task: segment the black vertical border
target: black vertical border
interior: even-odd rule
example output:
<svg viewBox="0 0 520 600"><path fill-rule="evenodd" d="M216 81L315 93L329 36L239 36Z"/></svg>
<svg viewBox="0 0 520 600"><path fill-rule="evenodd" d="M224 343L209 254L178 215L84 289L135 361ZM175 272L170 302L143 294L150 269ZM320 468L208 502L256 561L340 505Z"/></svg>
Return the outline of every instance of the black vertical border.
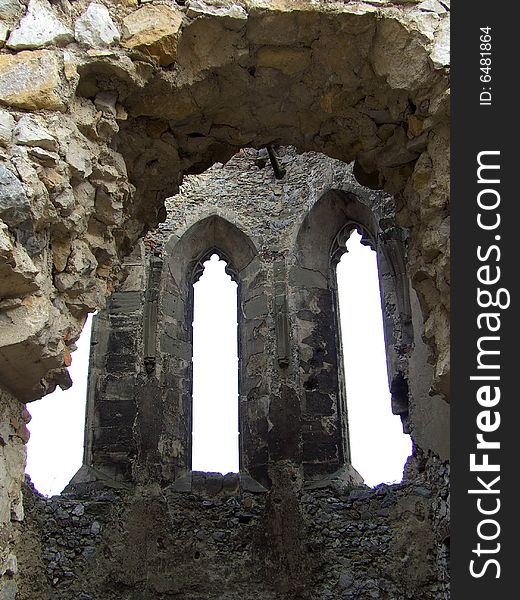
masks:
<svg viewBox="0 0 520 600"><path fill-rule="evenodd" d="M514 188L515 175L520 173L519 151L515 146L520 132L516 93L520 76L519 62L520 12L518 2L493 2L456 0L451 8L452 120L451 164L451 203L452 225L451 248L452 272L452 310L451 333L452 359L451 427L452 453L451 496L451 600L494 600L517 597L518 591L514 577L520 570L516 563L516 536L520 514L516 515L515 482L520 479L520 424L518 406L520 399L515 380L516 373L520 374L519 343L518 301L515 286L520 229L515 218L520 205L519 190ZM500 314L500 351L501 400L496 409L500 412L501 423L498 431L488 437L500 441L501 449L489 452L490 462L500 463L500 483L493 488L500 489L500 495L488 494L480 496L484 507L494 506L496 497L500 497L501 509L496 515L487 517L479 513L476 502L479 496L468 494L468 490L478 488L476 477L480 475L489 482L492 473L471 473L469 455L475 451L479 406L476 400L476 393L480 384L470 381L470 375L476 375L477 339L482 334L477 327L479 308L477 304L477 268L483 264L477 258L477 246L487 247L494 243L500 246L500 262L495 251L488 263L501 268L500 286L511 292L511 304L506 310L496 309ZM483 185L477 185L477 156L480 151L500 150L500 184L493 187L500 192L500 228L492 232L482 231L477 224L477 196ZM480 81L480 27L491 27L492 45L491 83ZM480 520L493 517L500 523L500 536L494 541L480 540L476 530ZM475 570L481 573L487 558L499 560L501 577L497 578L497 565L489 564L481 578L472 577L469 570L470 560L476 559ZM481 106L478 99L482 90L491 86L492 106ZM482 547L493 551L500 542L499 552L478 556L473 552L480 541ZM491 535L492 524L481 530Z"/></svg>

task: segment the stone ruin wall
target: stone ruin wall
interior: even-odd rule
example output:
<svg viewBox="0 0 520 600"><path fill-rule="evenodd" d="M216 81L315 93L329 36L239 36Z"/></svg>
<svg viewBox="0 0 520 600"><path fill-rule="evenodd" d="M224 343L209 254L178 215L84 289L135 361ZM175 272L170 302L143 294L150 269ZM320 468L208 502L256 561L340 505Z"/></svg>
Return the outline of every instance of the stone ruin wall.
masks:
<svg viewBox="0 0 520 600"><path fill-rule="evenodd" d="M261 147L269 143L292 144L301 151L315 150L346 162L355 161L354 173L363 184L384 189L396 198L398 225L409 229L408 273L420 303L425 336L433 363L433 390L447 397L449 377L449 303L448 122L449 1L292 2L153 2L140 6L131 0L101 3L0 0L0 154L0 379L2 383L0 522L2 593L14 598L16 586L15 524L24 518L21 498L27 414L22 404L70 383L66 370L87 312L102 306L121 278L121 262L144 232L165 217L162 201L177 191L184 173L203 171L216 161L225 161L241 147ZM425 419L417 420L426 438L431 435ZM427 452L437 442L434 435L421 448Z"/></svg>
<svg viewBox="0 0 520 600"><path fill-rule="evenodd" d="M280 497L240 489L237 477L194 478L191 490L183 492L144 488L133 494L107 489L79 497L76 492L49 499L37 499L27 487L27 520L18 554L24 578L19 578L17 599L74 600L166 599L180 597L190 600L226 598L231 600L320 599L449 599L449 528L448 523L449 469L433 457L427 470L402 485L381 485L374 489L319 489L303 491L297 504L279 503Z"/></svg>
<svg viewBox="0 0 520 600"><path fill-rule="evenodd" d="M446 598L448 593L448 465L437 456L446 454L444 401L427 398L427 388L410 400L412 436L416 450L408 465L403 485L382 485L373 490L337 479L315 482L302 480L289 455L270 469L276 472L269 491L243 476L194 473L172 481L164 470L160 476L143 457L147 445L163 447L162 463L171 469L166 431L156 445L147 438L161 433L161 422L174 423L182 417L175 402L158 405L149 383L154 379L143 363L145 309L152 265L161 257L166 277L170 241L210 215L218 214L241 226L256 242L267 260L278 251L289 257L303 219L330 189L356 194L391 231L394 220L394 198L359 187L349 166L316 154L299 155L291 148L278 148L278 157L287 174L282 181L276 179L264 152L246 149L223 165L216 165L203 174L185 179L179 198L167 199L167 220L146 236L143 244L125 262L126 278L94 325L89 413L98 412L90 421L118 435L102 434L87 465L75 477L63 496L46 500L25 487L26 519L20 530L18 597L94 599L132 597L169 598L181 592L185 598L240 597L287 598ZM431 449L421 430L421 402L436 435ZM395 295L385 294L385 313L397 328ZM151 433L143 419L148 407L163 411ZM132 454L132 476L117 467L121 454ZM167 343L156 360L156 370L166 367L171 352ZM260 367L274 380L277 375L269 359ZM167 317L171 309L161 301L159 310ZM115 463L105 460L109 454L116 456ZM313 252L321 245L317 238Z"/></svg>

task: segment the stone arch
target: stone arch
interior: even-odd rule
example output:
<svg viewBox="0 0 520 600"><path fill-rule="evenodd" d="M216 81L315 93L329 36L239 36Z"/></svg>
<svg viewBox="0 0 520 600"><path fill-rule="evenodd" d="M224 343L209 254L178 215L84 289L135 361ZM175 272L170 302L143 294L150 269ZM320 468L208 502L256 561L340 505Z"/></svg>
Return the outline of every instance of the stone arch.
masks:
<svg viewBox="0 0 520 600"><path fill-rule="evenodd" d="M349 464L348 433L346 417L347 407L343 383L343 364L338 358L341 354L341 339L337 309L337 284L335 268L345 249L344 243L354 228L362 235L362 241L376 251L380 283L389 385L393 413L401 417L404 433L411 433L413 441L419 448L434 447L444 456L446 451L445 436L438 434L446 425L446 413L439 404L435 413L427 413L425 408L432 384L432 370L426 359L425 348L421 338L425 324L409 274L408 231L398 226L393 215L393 209L383 209L380 200L373 201L370 197L336 189L327 191L305 215L298 232L294 254L290 260L289 279L297 290L291 310L298 345L302 350L304 367L301 385L305 395L312 397L321 386L320 379L325 376L329 396L334 399L334 393L338 394L336 408L323 414L319 411L306 411L309 421L329 419L333 424L328 424L327 431L334 430L337 444L343 448L345 462ZM436 437L440 442L432 445L431 438Z"/></svg>
<svg viewBox="0 0 520 600"><path fill-rule="evenodd" d="M86 311L95 309L112 289L120 257L128 253L143 232L164 218L163 200L177 191L184 173L197 173L217 161L224 161L241 147L283 143L355 163L355 174L362 183L394 193L399 201L399 222L410 229L410 275L428 323L427 336L436 361L435 387L446 392L449 373L447 322L449 303L447 244L448 158L448 10L434 11L408 4L375 7L341 4L252 0L240 5L111 7L103 18L111 39L105 39L83 19L76 32L77 41L66 35L55 48L51 40L30 51L8 41L1 74L7 80L23 70L31 87L15 91L0 84L0 102L16 112L46 110L44 124L37 113L33 117L49 131L44 144L57 153L57 159L41 156L37 160L56 161L59 177L46 180L46 190L37 189L54 205L59 217L27 213L26 233L17 238L47 247L57 266L58 274L37 258L34 275L13 275L21 294L36 296L45 289L46 307L27 302L16 310L25 321L36 324L21 340L6 348L0 371L17 395L29 400L51 391L56 384L68 385L64 370L69 348L77 337ZM55 322L53 340L39 333L43 325L26 312L47 312ZM31 365L22 378L13 379L13 365L22 348ZM149 11L168 24L166 30L149 28ZM38 187L29 167L20 171L28 189ZM83 8L82 4L68 17L72 26ZM80 220L71 207L85 207ZM425 219L424 205L433 207Z"/></svg>
<svg viewBox="0 0 520 600"><path fill-rule="evenodd" d="M382 304L387 304L392 313L383 315L389 373L389 385L396 390L395 402L403 407L401 414L405 415L406 396L398 400L397 381L407 380L408 369L406 365L413 345L413 333L410 300L410 283L407 271L408 256L407 252L408 232L397 225L393 208L385 210L381 203L381 197L375 200L368 195L363 195L343 190L329 190L313 206L304 219L298 234L296 260L302 268L319 271L327 278L332 290L336 288L335 268L345 250L345 243L354 228L362 235L362 243L371 246L377 255ZM392 199L391 206L396 205Z"/></svg>
<svg viewBox="0 0 520 600"><path fill-rule="evenodd" d="M191 225L187 230L174 233L165 247L165 255L170 258L168 270L179 287L191 279L190 284L194 282L194 271L198 263L207 258L208 254L213 251L228 262L231 271L236 274L244 270L254 259L258 252L253 243L238 227L227 219L217 214L212 214Z"/></svg>

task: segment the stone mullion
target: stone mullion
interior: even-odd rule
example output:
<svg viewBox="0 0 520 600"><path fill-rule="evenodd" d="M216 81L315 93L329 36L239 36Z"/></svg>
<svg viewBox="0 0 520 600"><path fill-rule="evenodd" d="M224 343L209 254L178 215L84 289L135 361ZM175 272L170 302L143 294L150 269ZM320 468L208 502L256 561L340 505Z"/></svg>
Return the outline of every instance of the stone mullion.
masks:
<svg viewBox="0 0 520 600"><path fill-rule="evenodd" d="M266 350L269 336L266 282L266 265L257 258L239 273L239 309L238 313L239 345L239 408L240 430L240 471L248 474L263 485L268 485L268 447L267 442L269 391L267 356Z"/></svg>

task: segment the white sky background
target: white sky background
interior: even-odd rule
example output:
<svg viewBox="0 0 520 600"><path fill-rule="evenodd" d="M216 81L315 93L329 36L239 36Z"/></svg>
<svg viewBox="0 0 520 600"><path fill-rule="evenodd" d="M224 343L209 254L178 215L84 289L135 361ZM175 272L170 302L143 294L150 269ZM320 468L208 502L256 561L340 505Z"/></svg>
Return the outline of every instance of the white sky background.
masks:
<svg viewBox="0 0 520 600"><path fill-rule="evenodd" d="M31 435L27 447L27 464L26 471L39 492L45 495L59 494L82 465L85 418L86 393L92 319L90 314L77 344L77 350L72 353L72 364L69 370L73 383L72 387L65 391L59 389L42 399L26 405L32 419L28 426Z"/></svg>
<svg viewBox="0 0 520 600"><path fill-rule="evenodd" d="M401 418L392 414L388 384L381 304L376 254L370 247L360 244L360 236L355 230L347 242L347 252L342 257L337 267L338 288L347 398L351 460L354 467L363 477L367 485L374 486L382 482L389 483L402 481L404 463L412 451L411 437L402 433Z"/></svg>
<svg viewBox="0 0 520 600"><path fill-rule="evenodd" d="M369 486L401 481L404 464L412 449L410 437L403 434L399 417L392 415L388 388L376 254L368 247L361 245L356 231L347 244L348 252L343 256L337 268L343 342L352 463ZM224 272L225 264L215 256L206 265L203 275L195 285L194 312L194 347L193 470L233 472L238 471L238 408L236 283ZM28 444L27 472L38 490L45 495L59 494L82 464L87 373L90 342L90 318L74 352L70 370L74 385L65 392L59 390L39 401L28 404L28 408L33 418L29 426L31 438ZM198 439L203 439L205 444L196 444Z"/></svg>

